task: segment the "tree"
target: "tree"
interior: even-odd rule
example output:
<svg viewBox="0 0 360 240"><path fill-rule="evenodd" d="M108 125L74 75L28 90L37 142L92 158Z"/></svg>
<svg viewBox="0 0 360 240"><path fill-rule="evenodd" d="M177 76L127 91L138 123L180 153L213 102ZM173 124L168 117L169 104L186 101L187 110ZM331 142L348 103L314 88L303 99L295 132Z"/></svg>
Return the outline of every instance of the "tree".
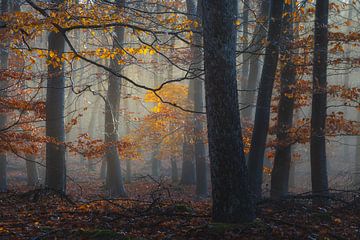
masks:
<svg viewBox="0 0 360 240"><path fill-rule="evenodd" d="M251 189L254 191L254 194L257 199L261 198L262 186L262 178L264 155L266 144L267 135L269 127L270 111L270 106L273 88L277 66L279 50L279 43L281 31L282 15L284 2L275 0L271 1L269 23L269 29L267 39L267 47L266 47L264 63L262 71L257 100L255 118L248 163Z"/></svg>
<svg viewBox="0 0 360 240"><path fill-rule="evenodd" d="M236 75L236 28L237 0L226 0L222 1L212 0L203 1L203 26L205 81L206 112L208 129L208 135L212 185L213 213L213 220L219 222L247 222L254 219L254 207L248 182L248 176L243 148L238 99Z"/></svg>
<svg viewBox="0 0 360 240"><path fill-rule="evenodd" d="M292 127L294 106L294 86L296 79L295 64L294 66L293 57L294 53L293 48L294 33L293 24L293 3L285 4L284 13L282 35L281 53L284 64L282 67L280 81L280 98L278 106L277 133L276 132L277 140L277 144L275 154L274 164L271 175L271 189L270 193L272 198L284 197L288 193L288 189L291 160L291 148L292 142L290 139L290 135L289 131Z"/></svg>
<svg viewBox="0 0 360 240"><path fill-rule="evenodd" d="M52 61L48 66L48 74L46 98L46 136L50 138L50 140L46 145L46 170L45 183L46 187L60 191L65 192L66 177L65 154L65 148L64 144L65 140L64 113L65 78L64 77L64 65L61 61ZM50 32L48 38L48 47L50 59L60 59L64 51L65 41L61 32ZM55 5L63 3L63 0L54 0L51 3Z"/></svg>
<svg viewBox="0 0 360 240"><path fill-rule="evenodd" d="M0 154L0 192L3 192L7 190L7 175L6 177L7 171L6 172L7 165L7 160L6 153L1 151ZM8 47L6 42L4 42L0 44L0 71L3 75L3 72L7 70L8 66ZM6 97L7 79L0 79L0 96L1 98ZM0 112L0 130L4 129L6 126L7 117L6 116L6 112ZM8 11L8 1L6 0L1 0L0 10L0 14L2 15Z"/></svg>
<svg viewBox="0 0 360 240"><path fill-rule="evenodd" d="M242 93L243 97L242 96L244 106L247 107L243 111L243 117L252 120L253 118L253 107L252 105L255 101L256 91L258 83L258 78L260 67L260 54L263 47L263 43L266 38L269 7L269 1L262 0L260 7L260 12L254 33L254 36L248 49L249 67L248 77L246 77L245 88ZM247 105L251 105L248 108Z"/></svg>
<svg viewBox="0 0 360 240"><path fill-rule="evenodd" d="M107 97L105 104L105 142L109 144L106 151L107 167L107 187L109 190L111 196L119 196L124 197L127 195L125 189L121 171L120 158L116 144L118 140L119 111L121 91L121 79L109 72L109 77ZM113 40L113 48L121 49L124 42L125 32L124 27L115 26ZM114 57L116 58L110 60L110 67L114 72L122 72L122 67L118 64L119 56ZM118 9L123 11L125 4L125 0L117 0L116 2Z"/></svg>
<svg viewBox="0 0 360 240"><path fill-rule="evenodd" d="M316 3L315 20L314 47L313 70L312 108L311 113L311 138L310 146L311 168L311 174L312 190L314 194L327 194L328 188L327 170L326 161L326 155L325 128L327 112L327 62L328 40L328 24L329 2L328 0L317 0Z"/></svg>
<svg viewBox="0 0 360 240"><path fill-rule="evenodd" d="M196 179L196 194L199 196L206 196L208 193L207 174L206 165L205 146L204 141L202 135L204 128L203 124L201 120L201 116L204 108L203 91L203 82L200 78L195 76L200 75L203 67L203 55L200 47L202 44L202 38L200 34L192 34L192 42L191 51L192 57L191 70L193 74L196 78L190 81L194 82L189 86L193 88L193 90L188 91L193 94L191 95L194 105L194 110L195 112L193 116L194 138L194 155L195 159ZM200 23L202 15L202 0L198 0L196 10L195 7L194 1L188 0L187 3L188 12L192 14L189 17L189 19L194 22ZM192 29L195 31L201 31L201 26L199 23L196 28Z"/></svg>

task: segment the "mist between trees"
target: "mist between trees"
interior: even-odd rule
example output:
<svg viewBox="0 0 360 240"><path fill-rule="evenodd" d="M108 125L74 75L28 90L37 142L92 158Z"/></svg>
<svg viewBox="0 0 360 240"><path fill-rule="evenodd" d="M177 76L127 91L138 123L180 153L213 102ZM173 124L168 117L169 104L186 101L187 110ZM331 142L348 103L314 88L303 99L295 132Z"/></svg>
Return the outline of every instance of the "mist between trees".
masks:
<svg viewBox="0 0 360 240"><path fill-rule="evenodd" d="M200 0L138 1L116 0L112 1L58 0L47 1L25 0L1 0L0 34L0 192L10 191L16 186L28 185L28 189L51 189L71 196L81 185L96 183L101 193L112 198L131 198L134 193L130 191L132 184L144 181L170 183L174 186L192 186L192 198L211 199L211 217L214 222L242 223L255 220L256 203L267 198L282 199L290 195L310 191L315 197L313 203L325 207L331 194L329 189L358 190L360 182L360 120L359 1L296 1Z"/></svg>

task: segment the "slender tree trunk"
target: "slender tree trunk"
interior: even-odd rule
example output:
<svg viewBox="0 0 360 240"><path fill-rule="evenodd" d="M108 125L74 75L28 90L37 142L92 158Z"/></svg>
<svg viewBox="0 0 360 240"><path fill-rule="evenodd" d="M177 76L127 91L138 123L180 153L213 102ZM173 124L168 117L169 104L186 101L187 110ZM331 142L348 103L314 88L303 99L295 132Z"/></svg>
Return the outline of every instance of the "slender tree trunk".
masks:
<svg viewBox="0 0 360 240"><path fill-rule="evenodd" d="M295 67L293 60L294 52L292 48L294 39L293 32L294 32L293 25L293 3L289 4L285 4L284 12L282 41L281 54L284 60L284 65L281 72L280 83L280 98L278 108L277 133L277 144L275 154L274 165L271 177L271 189L270 193L272 198L280 198L286 196L288 193L288 188L290 172L291 158L291 145L292 145L289 131L292 127L293 119L294 102L295 100L293 96L294 92L293 87L296 81L296 76Z"/></svg>
<svg viewBox="0 0 360 240"><path fill-rule="evenodd" d="M250 179L250 185L257 199L261 199L262 189L262 179L264 156L265 149L270 117L270 107L274 81L277 68L279 49L279 43L281 31L281 27L283 7L284 3L283 0L273 0L271 3L268 37L267 36L268 43L265 54L264 64L259 87L259 91L257 99L255 119L248 164Z"/></svg>
<svg viewBox="0 0 360 240"><path fill-rule="evenodd" d="M256 94L256 90L258 86L258 78L260 67L260 56L263 47L263 43L266 38L267 29L267 23L269 8L269 1L265 0L261 0L261 7L259 16L259 20L262 22L257 23L255 30L255 35L252 40L251 44L248 50L250 54L249 54L249 76L247 77L244 91L242 92L243 98L243 106L246 107L242 112L245 119L252 120L253 118L253 106L252 106L255 102Z"/></svg>
<svg viewBox="0 0 360 240"><path fill-rule="evenodd" d="M1 151L0 152L0 192L4 192L7 191L7 160L6 153ZM8 48L8 44L9 43L5 42L0 44L0 74L8 69L8 54L9 56ZM0 98L6 98L6 94L8 83L7 84L7 79L0 79ZM6 115L6 111L5 113L0 113L0 130L5 128L6 126L7 119ZM8 11L8 1L6 0L1 0L0 13L2 15ZM5 30L0 30L3 31Z"/></svg>
<svg viewBox="0 0 360 240"><path fill-rule="evenodd" d="M110 144L106 151L107 167L107 177L108 181L107 187L111 196L116 196L125 197L126 193L121 172L120 159L117 147L116 142L118 142L118 131L119 111L121 87L121 79L114 75L110 73L109 78L107 97L107 100L105 104L105 142ZM117 26L114 31L113 44L113 48L122 48L124 41L125 28ZM122 67L118 64L118 60L117 56L115 59L111 59L110 66L114 71L118 72L122 71ZM119 10L123 10L125 4L125 0L117 0L116 2Z"/></svg>
<svg viewBox="0 0 360 240"><path fill-rule="evenodd" d="M126 159L126 178L125 178L127 183L131 183L132 179L132 160L130 159ZM130 132L130 126L129 122L130 120L125 117L124 116L125 126L125 130L126 134L129 134ZM125 111L130 111L129 108L129 98L127 97L126 98L124 101L124 105ZM126 92L125 90L124 92L126 96L128 95L128 91L127 93L128 88L125 88Z"/></svg>
<svg viewBox="0 0 360 240"><path fill-rule="evenodd" d="M196 171L196 194L199 196L207 196L208 194L207 172L206 165L205 147L204 140L202 136L204 131L204 127L202 122L200 113L195 113L193 117L194 135L195 139L194 140L195 145L194 148L194 152ZM202 36L199 34L194 34L192 41L195 45L191 46L192 58L192 65L191 70L195 76L201 74L203 67L203 55L201 50L198 46L202 46ZM192 94L194 105L194 112L204 112L204 89L203 82L199 77L193 80L192 88L193 86ZM196 12L195 9L195 4L188 0L187 3L188 8L188 12L194 13L189 18L193 21L201 22L202 14L202 0L198 0ZM201 24L195 30L202 31ZM192 17L196 14L196 17Z"/></svg>
<svg viewBox="0 0 360 240"><path fill-rule="evenodd" d="M354 183L357 188L359 188L360 186L360 136L357 136L356 143L355 160L355 172ZM357 116L357 121L360 121L360 111L358 111Z"/></svg>
<svg viewBox="0 0 360 240"><path fill-rule="evenodd" d="M99 97L98 99L96 99L93 105L90 119L88 127L88 131L91 139L92 138L95 139L96 137L96 131L95 133L96 127L96 121L98 116L98 112L100 99ZM95 163L94 159L89 159L89 158L85 160L87 160L88 170L89 172L94 171L95 171Z"/></svg>
<svg viewBox="0 0 360 240"><path fill-rule="evenodd" d="M26 157L28 158L27 159L31 161L26 161L27 177L27 185L30 186L35 186L39 183L38 174L36 166L35 157L34 155L30 155Z"/></svg>
<svg viewBox="0 0 360 240"><path fill-rule="evenodd" d="M311 174L312 190L314 194L327 194L328 188L328 184L326 160L326 150L325 133L327 102L327 68L328 34L328 26L329 0L316 0L315 25L313 71L313 90L312 103L311 126L311 140L310 144L311 166Z"/></svg>
<svg viewBox="0 0 360 240"><path fill-rule="evenodd" d="M236 28L235 23L237 12L237 0L208 0L203 2L203 23L204 51L205 85L209 147L209 151L211 166L213 213L212 217L215 222L247 222L254 219L254 207L248 182L248 173L246 167L242 139L238 98L236 72Z"/></svg>
<svg viewBox="0 0 360 240"><path fill-rule="evenodd" d="M65 147L63 144L65 141L64 114L64 102L65 88L64 67L63 63L59 66L49 64L48 67L47 94L46 92L46 136L56 141L57 143L48 142L46 145L46 172L45 183L46 187L59 191L65 192L66 188L66 180ZM50 32L48 39L48 49L56 54L60 59L64 51L65 41L61 33L57 32ZM60 4L63 0L57 0L52 2L55 4Z"/></svg>
<svg viewBox="0 0 360 240"><path fill-rule="evenodd" d="M156 179L160 177L160 159L159 161L157 154L158 156L160 145L158 144L157 143L155 147L154 145L154 150L152 152L151 157L151 161L152 177L156 178Z"/></svg>
<svg viewBox="0 0 360 240"><path fill-rule="evenodd" d="M243 50L245 50L245 51L242 56L243 57L242 68L242 84L240 85L244 86L247 81L247 80L249 73L249 56L250 58L247 48L248 48L249 24L249 7L250 1L248 0L244 0L243 3L243 14L242 18L243 32Z"/></svg>
<svg viewBox="0 0 360 240"><path fill-rule="evenodd" d="M178 181L178 169L176 159L173 157L171 157L171 173L172 181L173 183L177 183Z"/></svg>

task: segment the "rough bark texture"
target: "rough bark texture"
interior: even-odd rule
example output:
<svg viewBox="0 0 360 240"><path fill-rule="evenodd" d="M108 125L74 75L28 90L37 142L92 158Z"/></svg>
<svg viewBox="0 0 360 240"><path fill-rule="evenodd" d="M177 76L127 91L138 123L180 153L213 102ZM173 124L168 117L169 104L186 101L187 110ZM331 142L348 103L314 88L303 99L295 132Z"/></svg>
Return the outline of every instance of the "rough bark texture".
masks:
<svg viewBox="0 0 360 240"><path fill-rule="evenodd" d="M327 68L328 34L328 16L329 0L317 0L316 4L315 23L315 35L313 67L313 88L312 103L311 126L311 140L310 144L311 166L311 173L312 191L316 194L327 194L328 188L328 184L326 160L325 124L326 120L327 100Z"/></svg>
<svg viewBox="0 0 360 240"><path fill-rule="evenodd" d="M64 115L65 78L64 77L64 68L63 64L60 66L53 66L51 63L48 67L48 74L46 100L46 136L56 141L58 143L52 143L50 142L46 144L46 172L45 183L46 187L57 190L65 193L66 183L65 146L62 144L65 140ZM65 41L61 33L51 32L48 38L48 49L56 54L59 59L64 51ZM54 4L58 4L62 2L61 0L53 1Z"/></svg>
<svg viewBox="0 0 360 240"><path fill-rule="evenodd" d="M114 143L116 142L118 141L119 109L121 92L121 79L114 75L110 73L108 85L107 100L105 104L105 143L113 143L111 146L108 147L106 151L107 167L107 178L108 180L107 185L110 195L113 196L126 197L126 192L124 186L121 170L119 153L117 147ZM122 27L115 27L113 41L113 48L122 48L124 41L124 34L125 29ZM116 62L120 59L116 58L110 61L110 68L119 73L123 68ZM117 0L118 8L120 11L125 5L125 0Z"/></svg>
<svg viewBox="0 0 360 240"><path fill-rule="evenodd" d="M262 190L262 179L264 156L266 146L266 142L269 125L270 113L270 107L273 88L277 66L279 50L279 43L281 31L282 14L284 2L283 1L272 0L271 5L269 24L269 28L267 40L268 44L266 48L265 56L259 88L257 100L254 127L252 137L248 163L250 179L250 185L257 199L261 198Z"/></svg>
<svg viewBox="0 0 360 240"><path fill-rule="evenodd" d="M260 54L263 48L263 42L266 38L267 29L267 23L269 8L269 1L265 0L261 0L261 7L259 16L259 20L262 22L257 23L256 27L254 32L255 34L251 42L248 50L250 54L249 59L249 75L246 80L245 88L242 92L243 105L244 107L249 106L242 111L242 115L244 119L253 120L253 112L256 94L256 90L258 86L258 78L260 67Z"/></svg>
<svg viewBox="0 0 360 240"><path fill-rule="evenodd" d="M254 219L254 207L248 183L248 177L243 149L238 99L236 75L236 30L235 22L237 11L237 0L207 0L203 2L203 21L205 84L209 148L209 153L211 164L213 211L212 217L215 222L247 222Z"/></svg>
<svg viewBox="0 0 360 240"><path fill-rule="evenodd" d="M4 152L0 152L0 192L3 192L7 190L7 170L6 172L7 164L6 153ZM2 74L1 72L7 69L8 63L8 48L7 43L1 43L0 46L0 74ZM0 81L0 97L2 98L6 97L7 80L2 78ZM8 11L8 1L6 0L1 0L0 7L0 13L1 15L6 12ZM0 113L0 130L5 128L7 119L6 116L6 112L4 113ZM0 104L0 106L2 109L3 107ZM0 30L3 31L5 30Z"/></svg>
<svg viewBox="0 0 360 240"><path fill-rule="evenodd" d="M278 106L277 133L277 144L275 154L274 164L271 177L271 189L270 193L272 198L278 198L286 196L288 193L290 171L291 159L291 148L292 144L290 140L289 131L292 126L293 120L294 101L295 99L291 97L294 91L292 86L295 84L296 78L295 66L292 59L294 55L294 51L292 49L292 44L294 39L293 32L294 32L292 20L293 12L293 8L292 4L285 4L282 35L281 54L284 60L284 64L281 72L280 83L280 98Z"/></svg>

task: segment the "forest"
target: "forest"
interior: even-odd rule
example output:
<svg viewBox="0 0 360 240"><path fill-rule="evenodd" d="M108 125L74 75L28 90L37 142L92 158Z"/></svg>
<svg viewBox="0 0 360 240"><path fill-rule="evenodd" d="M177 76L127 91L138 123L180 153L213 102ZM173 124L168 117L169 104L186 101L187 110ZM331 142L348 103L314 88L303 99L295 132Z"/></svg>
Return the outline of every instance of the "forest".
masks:
<svg viewBox="0 0 360 240"><path fill-rule="evenodd" d="M136 240L159 239L288 239L333 240L360 239L360 0L58 0L0 0L0 239L113 239Z"/></svg>

